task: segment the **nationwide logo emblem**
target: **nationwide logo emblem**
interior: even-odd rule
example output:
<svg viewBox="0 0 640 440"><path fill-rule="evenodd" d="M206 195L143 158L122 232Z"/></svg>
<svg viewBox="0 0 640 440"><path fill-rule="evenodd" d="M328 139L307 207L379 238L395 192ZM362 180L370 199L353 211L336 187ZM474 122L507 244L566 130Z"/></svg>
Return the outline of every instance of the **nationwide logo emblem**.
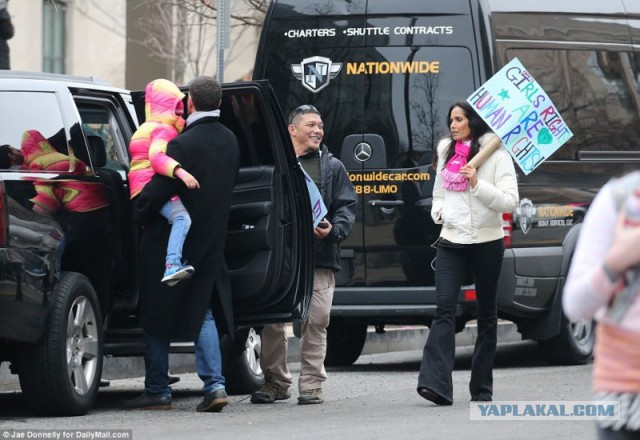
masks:
<svg viewBox="0 0 640 440"><path fill-rule="evenodd" d="M354 151L354 156L357 161L361 162L365 162L370 159L372 155L372 151L371 147L368 143L362 142L355 146Z"/></svg>
<svg viewBox="0 0 640 440"><path fill-rule="evenodd" d="M301 63L291 65L291 69L295 77L301 81L303 86L312 92L317 93L328 85L331 79L335 78L342 68L342 63L334 63L329 59L324 57L316 56L303 59Z"/></svg>
<svg viewBox="0 0 640 440"><path fill-rule="evenodd" d="M523 233L526 234L530 231L533 222L533 218L536 213L536 209L533 204L531 200L525 198L520 200L519 204L516 208L516 221Z"/></svg>

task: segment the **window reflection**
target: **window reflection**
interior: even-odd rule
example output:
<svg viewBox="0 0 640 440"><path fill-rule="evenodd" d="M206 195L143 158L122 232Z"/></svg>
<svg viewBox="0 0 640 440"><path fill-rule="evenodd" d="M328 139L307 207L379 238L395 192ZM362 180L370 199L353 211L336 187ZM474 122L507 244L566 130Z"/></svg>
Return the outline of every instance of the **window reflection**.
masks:
<svg viewBox="0 0 640 440"><path fill-rule="evenodd" d="M638 83L638 56L628 52L577 50L539 50L519 49L508 51L509 58L518 57L540 84L560 111L564 119L575 136L551 156L550 160L574 160L579 157L579 152L594 151L635 151L640 131L640 107Z"/></svg>

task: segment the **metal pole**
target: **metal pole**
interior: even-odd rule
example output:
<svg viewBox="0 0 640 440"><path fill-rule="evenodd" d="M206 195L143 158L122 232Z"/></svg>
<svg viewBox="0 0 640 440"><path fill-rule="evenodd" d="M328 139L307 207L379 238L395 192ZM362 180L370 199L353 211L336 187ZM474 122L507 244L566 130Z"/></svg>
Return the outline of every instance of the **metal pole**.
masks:
<svg viewBox="0 0 640 440"><path fill-rule="evenodd" d="M230 4L229 0L217 0L217 79L220 83L224 82L224 49L230 47Z"/></svg>

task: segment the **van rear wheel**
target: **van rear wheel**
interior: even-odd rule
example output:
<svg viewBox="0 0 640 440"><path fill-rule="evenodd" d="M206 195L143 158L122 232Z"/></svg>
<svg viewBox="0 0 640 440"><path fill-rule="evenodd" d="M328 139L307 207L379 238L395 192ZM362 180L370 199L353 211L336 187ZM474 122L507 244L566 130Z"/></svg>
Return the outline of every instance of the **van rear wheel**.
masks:
<svg viewBox="0 0 640 440"><path fill-rule="evenodd" d="M358 358L362 352L366 340L367 332L367 324L343 318L331 318L329 327L327 329L327 352L325 361L325 365L330 366L348 366L353 364Z"/></svg>

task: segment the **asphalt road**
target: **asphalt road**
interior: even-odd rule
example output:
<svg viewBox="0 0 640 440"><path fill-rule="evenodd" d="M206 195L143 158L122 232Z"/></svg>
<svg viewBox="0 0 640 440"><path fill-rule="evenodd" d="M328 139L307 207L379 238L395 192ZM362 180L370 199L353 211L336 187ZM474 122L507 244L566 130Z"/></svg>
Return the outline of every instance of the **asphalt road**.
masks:
<svg viewBox="0 0 640 440"><path fill-rule="evenodd" d="M174 386L173 411L123 411L118 408L120 400L134 397L143 390L142 378L113 380L110 387L101 390L95 409L87 416L71 418L34 418L29 416L19 393L0 393L0 437L32 433L41 430L45 433L65 429L85 434L102 429L131 429L133 439L417 439L548 439L595 439L593 421L564 421L545 419L526 421L471 421L468 388L471 348L458 348L454 376L454 405L450 407L437 407L419 397L415 391L421 353L417 350L394 353L363 355L353 367L328 370L329 378L324 387L325 403L321 405L299 406L295 389L291 399L271 405L254 405L249 402L249 396L231 396L231 404L220 414L196 413L194 408L200 400L200 382L195 374L183 374L179 383ZM592 399L590 388L592 366L555 367L541 361L535 343L519 342L499 345L494 376L495 403L502 401L587 401ZM300 363L289 363L296 381Z"/></svg>

